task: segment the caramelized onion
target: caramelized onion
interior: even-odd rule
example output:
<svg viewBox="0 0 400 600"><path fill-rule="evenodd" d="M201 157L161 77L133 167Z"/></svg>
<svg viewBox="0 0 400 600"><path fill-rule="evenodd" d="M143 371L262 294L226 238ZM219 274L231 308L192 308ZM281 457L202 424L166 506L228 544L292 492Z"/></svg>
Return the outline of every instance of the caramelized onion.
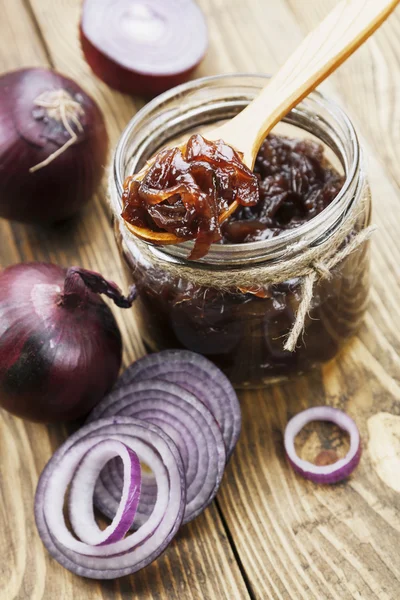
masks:
<svg viewBox="0 0 400 600"><path fill-rule="evenodd" d="M128 177L125 182L123 198L124 208L122 215L126 221L136 226L149 228L156 231L166 231L175 235L181 239L195 239L195 244L189 258L193 260L201 258L208 252L210 245L222 238L219 216L235 201L244 206L255 206L259 200L258 179L243 163L239 153L222 141L211 142L198 135L192 135L183 150L177 147L163 150L157 154L144 172L143 178Z"/></svg>

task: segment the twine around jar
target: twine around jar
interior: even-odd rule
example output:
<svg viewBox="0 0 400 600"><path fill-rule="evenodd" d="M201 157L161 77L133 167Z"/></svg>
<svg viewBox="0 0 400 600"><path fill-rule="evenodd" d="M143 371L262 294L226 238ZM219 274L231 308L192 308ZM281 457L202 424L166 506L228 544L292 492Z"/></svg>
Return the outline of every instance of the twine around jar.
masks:
<svg viewBox="0 0 400 600"><path fill-rule="evenodd" d="M197 263L195 268L188 263L178 263L166 261L159 253L155 253L147 243L135 238L135 243L142 254L151 265L176 278L183 278L193 284L202 287L211 287L226 291L239 288L253 290L262 288L268 285L275 285L295 278L300 280L300 294L301 300L296 313L296 318L284 344L284 349L290 352L294 351L299 338L303 331L306 317L311 307L315 282L319 280L330 278L332 270L370 238L376 227L370 226L360 231L347 243L341 248L348 235L352 233L357 217L343 223L327 240L316 246L301 250L299 244L290 246L284 254L289 257L276 263L244 268L227 268L222 271L211 269L201 263ZM300 250L299 254L291 257L288 255Z"/></svg>
<svg viewBox="0 0 400 600"><path fill-rule="evenodd" d="M283 349L292 352L295 350L298 339L303 331L306 317L311 307L314 285L318 279L330 279L332 269L352 253L365 242L369 239L376 228L375 226L370 226L361 231L348 243L340 250L329 257L326 256L313 261L310 265L308 273L302 275L300 294L301 300L296 313L296 319L286 339Z"/></svg>

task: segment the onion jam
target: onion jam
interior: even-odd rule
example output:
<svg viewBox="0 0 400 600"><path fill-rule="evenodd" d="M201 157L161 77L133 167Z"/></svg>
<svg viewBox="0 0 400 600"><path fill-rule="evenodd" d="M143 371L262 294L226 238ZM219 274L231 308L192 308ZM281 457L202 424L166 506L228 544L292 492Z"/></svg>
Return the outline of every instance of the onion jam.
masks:
<svg viewBox="0 0 400 600"><path fill-rule="evenodd" d="M259 200L258 179L242 162L239 154L221 140L214 142L207 141L201 135L192 135L183 150L178 147L163 150L158 153L140 181L129 176L125 182L123 200L124 205L123 218L134 225L149 228L154 231L166 231L175 235L183 240L195 239L195 246L190 258L195 259L204 256L208 251L211 244L222 239L222 234L218 218L229 206L235 200L243 207L255 206Z"/></svg>
<svg viewBox="0 0 400 600"><path fill-rule="evenodd" d="M322 145L310 140L297 140L270 134L263 143L256 158L254 172L258 179L259 201L252 207L242 206L222 225L223 243L244 243L265 240L278 235L288 229L294 228L311 219L327 207L338 194L344 183L343 177L329 164L325 157Z"/></svg>
<svg viewBox="0 0 400 600"><path fill-rule="evenodd" d="M301 278L292 278L277 284L259 285L254 288L239 288L229 276L231 264L208 262L207 269L225 273L232 285L225 288L193 282L184 264L181 268L177 262L172 270L167 256L164 269L160 256L153 264L147 259L133 237L120 227L118 237L130 276L137 286L139 294L133 308L146 346L151 351L167 348L185 348L207 356L227 374L233 384L239 386L258 386L281 377L303 372L334 357L343 345L360 327L367 304L369 285L369 261L368 244L363 244L332 269L330 277L315 282L311 307L305 319L305 327L294 352L283 350L284 342L295 321L302 298ZM191 139L187 156L168 149L151 172L151 177L140 184L129 180L125 188L125 217L141 225L164 228L183 236L196 234L201 224L201 236L196 237L200 255L204 255L210 242L236 245L236 260L241 258L240 266L246 267L246 245L250 242L260 241L259 261L251 263L255 272L265 264L261 257L269 251L262 243L313 219L333 201L344 184L344 179L328 161L322 145L313 141L269 135L259 150L253 174L236 163L237 154L229 150L235 162L234 166L228 166L226 146L217 148L197 136ZM366 181L360 179L360 194L355 198L360 204L360 215L354 227L354 235L370 223L370 193ZM216 216L236 197L240 206L219 228ZM192 268L201 271L203 267L193 264ZM210 199L206 201L207 190L211 190ZM194 189L197 195L189 196Z"/></svg>
<svg viewBox="0 0 400 600"><path fill-rule="evenodd" d="M241 161L241 155L222 141L211 142L198 135L192 135L184 148L165 149L158 153L140 181L129 176L125 181L123 200L124 205L123 218L131 224L157 231L166 231L175 235L182 240L195 239L195 245L190 258L197 259L207 254L212 243L243 243L268 239L308 221L324 209L339 192L343 184L343 178L329 165L324 157L322 146L316 142L295 140L270 134L265 140L258 153L253 174ZM220 226L219 217L236 200L240 207Z"/></svg>

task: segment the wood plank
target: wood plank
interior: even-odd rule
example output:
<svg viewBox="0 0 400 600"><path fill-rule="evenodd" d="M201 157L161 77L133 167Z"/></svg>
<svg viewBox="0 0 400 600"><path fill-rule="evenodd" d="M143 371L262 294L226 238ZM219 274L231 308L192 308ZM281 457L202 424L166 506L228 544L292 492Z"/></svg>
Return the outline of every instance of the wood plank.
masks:
<svg viewBox="0 0 400 600"><path fill-rule="evenodd" d="M14 4L1 0L0 5L2 17L1 18L1 55L0 62L2 71L6 71L26 66L38 66L46 64L46 54L41 44L34 25L29 17L22 0L15 0ZM13 228L12 224L0 218L1 264L4 265L20 261L17 245L13 233ZM15 40L26 40L28 43L20 44L16 44ZM18 19L14 18L16 14L20 15Z"/></svg>
<svg viewBox="0 0 400 600"><path fill-rule="evenodd" d="M400 289L397 208L399 200L396 161L400 143L388 117L387 105L393 122L396 112L399 77L397 60L391 56L398 41L398 16L394 17L368 45L335 75L325 88L345 106L367 140L373 196L380 201L374 217L380 228L374 240L372 270L374 285L370 310L360 335L337 360L318 372L266 390L241 394L244 417L244 433L230 465L218 502L255 598L314 599L380 598L397 599L400 573L398 549L400 538L400 506L398 493L380 478L381 470L376 454L369 450L378 424L373 418L377 410L398 414L400 393L398 378L400 339L398 332ZM306 8L294 0L267 3L263 0L200 0L210 24L211 50L197 74L240 71L273 72L299 41L306 30L317 22L334 2L329 0L307 1ZM286 465L282 445L282 431L288 418L306 406L326 403L344 408L356 418L366 447L360 468L347 483L329 488L318 487L295 476ZM168 598L234 598L245 592L228 551L219 570L222 581L232 572L228 587L213 589L215 551L202 569L203 578L196 567L196 584L192 584L192 565L186 566L191 546L183 554L180 538L174 545L172 563L166 555L159 571L158 562L134 579L134 590L131 579L95 587L59 570L53 572L53 562L44 558L48 572L46 593L51 597L90 597L94 589L103 597L158 597L149 582L164 576L159 589L168 590ZM79 9L77 1L32 0L32 5L58 67L78 79L95 95L103 109L123 106L110 119L111 136L115 140L133 105L92 78L84 62L76 57L75 25ZM27 482L38 473L50 452L64 436L58 429L50 428L44 436L37 426L26 426L19 435L15 429L21 423L7 416L6 448L8 453L12 439L20 439L18 445L34 449L34 466L25 473ZM56 258L60 240L43 235L38 244L33 233L27 238L24 227L14 238L18 243L14 252L36 256L46 248ZM305 432L300 442L306 455L314 456L321 444L344 451L345 444L331 428L323 428L317 433ZM20 567L7 571L20 598L42 598L41 582L28 577L16 583ZM97 264L91 253L93 234L88 222L85 240L73 237L79 256L89 264ZM36 550L27 549L28 565L42 573L40 545ZM214 515L208 510L204 516L210 523L211 544L225 536L220 526L214 531ZM23 529L19 520L13 524L21 540L34 538L34 528ZM7 537L7 558L26 564ZM200 533L191 531L187 540L197 544ZM70 252L70 232L65 232L65 253ZM8 456L7 473L14 472L16 464ZM35 484L21 491L30 496ZM187 575L182 584L182 564L186 567ZM168 574L171 564L175 578ZM388 137L388 148L381 149ZM106 235L105 228L95 235ZM192 527L203 526L198 520ZM373 46L373 62L369 57Z"/></svg>
<svg viewBox="0 0 400 600"><path fill-rule="evenodd" d="M397 9L386 22L362 48L345 63L331 78L331 83L345 100L348 110L362 126L361 132L369 141L373 150L392 179L400 188L400 175L398 167L399 127L400 112L398 75L400 68L400 11ZM315 26L329 11L336 4L336 0L318 0L312 10L303 10L296 0L287 0L303 33Z"/></svg>
<svg viewBox="0 0 400 600"><path fill-rule="evenodd" d="M398 330L400 289L398 234L398 208L400 200L396 178L387 179L388 167L399 152L397 129L383 121L385 101L382 97L379 116L375 119L375 97L380 97L380 86L376 73L391 73L385 89L390 88L392 112L400 87L399 66L387 52L388 38L392 46L398 41L396 15L365 48L362 60L358 54L322 87L348 110L362 135L367 139L366 149L375 206L374 219L380 226L373 243L372 277L374 284L369 312L360 336L337 359L320 371L262 391L241 393L244 421L244 430L219 496L219 502L255 598L310 599L385 598L398 598L400 564L398 557L400 506L399 494L381 480L368 448L377 423L373 418L377 411L399 414L398 374L400 350ZM348 483L326 488L303 481L292 473L285 460L282 444L282 434L287 420L302 408L326 403L343 408L356 418L365 444L364 456L360 467ZM244 70L272 71L281 63L303 34L298 25L302 15L308 19L306 30L315 25L333 2L307 2L307 8L293 0L291 4L295 17L285 3L230 3L223 36L218 39L218 56L232 55L233 68ZM302 435L303 452L315 457L319 447L341 447L343 440L328 429ZM252 45L239 42L238 35L242 27L251 32ZM370 52L377 44L379 63L371 67ZM392 147L379 154L375 151L385 147L388 133ZM395 460L384 466L388 468L398 466ZM386 41L386 47L379 47L381 37ZM387 451L395 454L396 447ZM220 15L224 11L219 2ZM348 69L345 82L343 74Z"/></svg>
<svg viewBox="0 0 400 600"><path fill-rule="evenodd" d="M56 598L80 600L101 597L105 599L139 598L182 599L194 600L207 598L246 599L248 594L216 507L212 507L193 523L182 528L177 537L162 557L152 565L134 576L111 582L95 582L76 577L64 569L48 556L38 537L33 518L33 498L38 476L51 454L67 435L66 427L48 427L26 423L3 412L0 416L0 470L1 492L0 517L2 532L0 539L0 552L3 558L0 565L0 600L33 600ZM0 9L5 18L0 28L7 34L0 39L0 70L5 71L27 65L52 65L81 83L97 101L105 114L112 147L125 125L143 101L132 99L112 91L92 76L81 56L77 39L77 24L80 2L32 2L33 14L37 20L36 26L24 4L19 1L0 0ZM51 230L1 222L0 254L2 266L23 260L49 260L64 265L78 264L96 270L117 281L121 281L123 276L121 263L111 229L104 184L93 203L76 222L57 227ZM119 311L116 315L125 341L125 363L143 353L143 348L131 313Z"/></svg>

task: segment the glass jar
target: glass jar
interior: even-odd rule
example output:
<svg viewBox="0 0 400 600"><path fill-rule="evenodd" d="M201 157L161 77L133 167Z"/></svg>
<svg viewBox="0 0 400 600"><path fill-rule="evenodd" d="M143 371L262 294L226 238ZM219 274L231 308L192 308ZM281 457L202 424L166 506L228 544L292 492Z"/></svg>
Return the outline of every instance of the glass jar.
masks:
<svg viewBox="0 0 400 600"><path fill-rule="evenodd" d="M195 284L187 269L229 274L232 269L260 269L269 264L283 265L288 258L288 248L294 253L323 244L350 218L354 224L347 241L370 224L371 199L359 143L352 124L340 108L316 91L302 102L275 128L274 132L292 137L317 139L324 146L325 154L334 167L345 175L345 183L340 193L326 209L310 221L269 240L235 245L214 245L205 257L195 262L186 260L193 242L172 246L156 247L140 242L129 232L120 216L122 188L125 177L139 170L150 157L164 145L172 145L196 131L204 132L216 123L233 117L251 101L265 84L268 77L257 75L226 75L196 80L173 89L150 102L131 120L121 138L115 154L110 190L116 237L131 279L138 286L139 296L134 308L145 345L151 351L167 348L185 348L205 355L219 366L237 387L256 387L305 370L332 359L348 339L358 330L366 309L369 289L369 266L368 243L363 243L331 270L330 277L318 279L314 286L311 306L305 318L304 329L293 352L283 350L284 341L294 322L301 299L301 280L296 277L281 283L263 287L262 291Z"/></svg>

